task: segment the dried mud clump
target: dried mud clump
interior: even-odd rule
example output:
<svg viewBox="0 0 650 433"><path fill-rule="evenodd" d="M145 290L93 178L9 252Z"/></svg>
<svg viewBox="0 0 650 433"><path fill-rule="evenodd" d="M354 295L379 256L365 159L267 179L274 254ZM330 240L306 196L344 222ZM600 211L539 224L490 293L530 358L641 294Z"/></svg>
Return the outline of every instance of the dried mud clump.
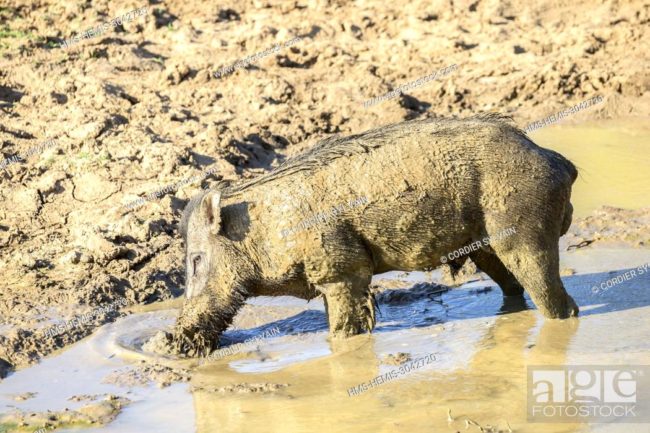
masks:
<svg viewBox="0 0 650 433"><path fill-rule="evenodd" d="M586 217L576 219L563 241L561 245L565 250L576 246L580 248L590 246L626 247L647 248L650 244L650 208L633 210L623 209L608 206L604 206Z"/></svg>
<svg viewBox="0 0 650 433"><path fill-rule="evenodd" d="M25 412L17 410L15 412L7 414L0 414L0 429L4 426L13 427L17 430L8 430L11 431L40 431L40 429L49 430L71 427L85 427L105 425L111 422L117 417L124 407L128 405L131 401L125 397L121 397L108 394L101 401L88 404L76 410L72 410L66 409L62 411L32 412Z"/></svg>

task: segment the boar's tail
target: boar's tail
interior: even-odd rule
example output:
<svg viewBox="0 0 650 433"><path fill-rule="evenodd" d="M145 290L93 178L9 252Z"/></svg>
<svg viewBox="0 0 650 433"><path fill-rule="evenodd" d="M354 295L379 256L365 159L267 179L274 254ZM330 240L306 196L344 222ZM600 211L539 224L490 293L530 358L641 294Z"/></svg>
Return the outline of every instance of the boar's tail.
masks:
<svg viewBox="0 0 650 433"><path fill-rule="evenodd" d="M570 187L574 183L578 176L578 170L574 164L559 153L551 151L551 154L555 164L556 168L555 172L558 176L562 176L566 179L564 176L568 175L570 179L570 183L565 186Z"/></svg>
<svg viewBox="0 0 650 433"><path fill-rule="evenodd" d="M564 164L571 177L572 183L571 181L572 185L578 177L578 170L574 164L566 158L562 158L564 159Z"/></svg>

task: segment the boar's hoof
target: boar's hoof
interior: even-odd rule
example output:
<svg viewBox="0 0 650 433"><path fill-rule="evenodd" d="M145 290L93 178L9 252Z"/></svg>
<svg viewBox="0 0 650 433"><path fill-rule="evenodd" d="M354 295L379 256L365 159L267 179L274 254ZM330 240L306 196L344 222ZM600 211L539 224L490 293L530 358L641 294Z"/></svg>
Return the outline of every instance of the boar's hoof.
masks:
<svg viewBox="0 0 650 433"><path fill-rule="evenodd" d="M376 323L375 309L376 303L373 293L366 292L355 298L347 296L339 298L330 295L325 297L325 302L328 318L331 338L345 338L360 334L364 332L372 332Z"/></svg>
<svg viewBox="0 0 650 433"><path fill-rule="evenodd" d="M568 317L577 317L579 313L579 307L571 296L567 295L567 309Z"/></svg>
<svg viewBox="0 0 650 433"><path fill-rule="evenodd" d="M557 301L552 304L544 306L544 305L538 307L539 309L546 318L555 319L566 319L572 317L577 317L579 312L579 308L571 296L566 295L566 299L562 302Z"/></svg>
<svg viewBox="0 0 650 433"><path fill-rule="evenodd" d="M175 353L185 355L189 357L207 357L215 348L216 350L217 343L216 339L206 337L203 332L191 329L176 328L172 341L172 346Z"/></svg>

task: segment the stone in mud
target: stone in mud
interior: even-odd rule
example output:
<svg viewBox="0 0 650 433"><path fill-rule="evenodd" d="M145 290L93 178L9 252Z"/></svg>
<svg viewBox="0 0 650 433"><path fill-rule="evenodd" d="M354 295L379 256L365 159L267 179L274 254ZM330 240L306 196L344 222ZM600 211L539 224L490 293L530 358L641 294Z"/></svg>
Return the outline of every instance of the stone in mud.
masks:
<svg viewBox="0 0 650 433"><path fill-rule="evenodd" d="M323 294L331 337L345 337L372 330L375 323L375 302L369 287L372 275L393 270L415 271L435 268L444 263L459 270L468 258L500 285L505 296L521 296L525 288L542 314L548 318L565 318L577 315L578 307L566 292L559 275L558 239L568 230L572 218L571 187L578 174L573 164L556 152L538 146L500 115L488 114L465 119L425 119L390 125L349 137L328 139L269 173L249 181L205 192L190 200L180 224L186 247L186 300L174 331L174 344L181 353L206 355L217 346L219 337L248 297L288 295L309 299Z"/></svg>
<svg viewBox="0 0 650 433"><path fill-rule="evenodd" d="M409 353L401 352L399 352L395 354L388 354L383 360L385 364L397 366L409 361L412 359Z"/></svg>

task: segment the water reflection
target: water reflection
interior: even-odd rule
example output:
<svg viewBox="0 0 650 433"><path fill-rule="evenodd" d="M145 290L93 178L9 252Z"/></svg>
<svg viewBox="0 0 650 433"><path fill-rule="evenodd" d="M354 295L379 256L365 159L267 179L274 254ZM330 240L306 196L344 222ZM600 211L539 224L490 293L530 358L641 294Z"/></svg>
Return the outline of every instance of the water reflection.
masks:
<svg viewBox="0 0 650 433"><path fill-rule="evenodd" d="M380 332L329 344L330 355L289 365L279 370L252 374L242 374L227 363L210 366L197 374L194 385L217 388L235 384L290 384L285 388L274 392L244 394L198 391L193 392L198 432L308 432L317 431L340 432L389 432L398 431L421 432L463 430L467 416L484 426L490 424L505 429L506 421L516 430L526 423L526 364L566 364L567 350L578 327L578 320L545 321L534 311L529 310L525 299L502 298L497 290L489 293L471 295L474 304L484 306L471 317L460 320L455 307L461 297L466 304L468 294L449 292L442 300L449 317L440 325ZM424 353L436 352L440 362L429 365L356 396L348 397L348 389L397 367L386 364L383 354L396 351L412 352L416 358ZM566 424L529 424L525 431L541 431L574 432L579 426ZM414 304L427 301L415 299L413 303L401 305L402 313L424 306ZM398 308L394 305L386 320L393 320ZM456 420L450 424L446 421L448 409ZM486 317L490 308L493 317ZM446 339L455 339L447 346Z"/></svg>

